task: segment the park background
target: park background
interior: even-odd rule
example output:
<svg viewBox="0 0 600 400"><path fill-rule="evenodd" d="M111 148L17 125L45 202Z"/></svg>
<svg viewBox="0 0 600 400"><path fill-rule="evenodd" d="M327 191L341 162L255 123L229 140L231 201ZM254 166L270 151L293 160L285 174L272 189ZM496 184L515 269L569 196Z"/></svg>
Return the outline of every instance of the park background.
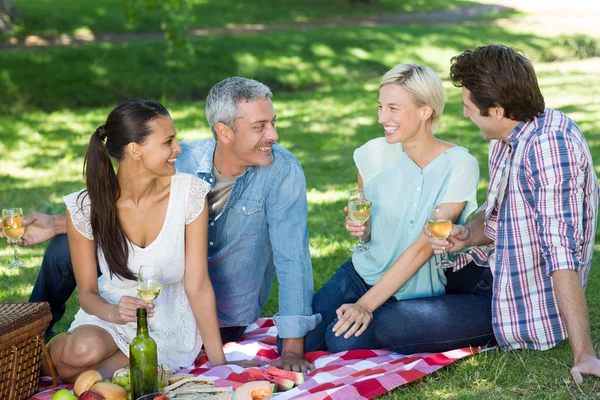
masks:
<svg viewBox="0 0 600 400"><path fill-rule="evenodd" d="M212 136L204 115L204 98L212 85L228 76L239 75L259 80L272 87L278 120L279 143L294 153L304 168L308 189L310 245L317 290L350 255L349 247L354 243L342 226L348 190L356 184L356 169L351 158L355 148L384 133L377 123L378 79L397 63L414 62L432 66L444 80L447 98L438 137L468 148L480 163L479 203L484 200L488 184L487 155L488 143L482 140L478 129L463 117L459 90L447 80L451 57L479 45L501 43L519 48L534 62L546 105L565 112L579 124L587 139L599 173L600 161L600 57L600 6L578 0L567 1L361 0L0 0L0 208L15 207L52 214L63 212L62 196L83 188L82 165L89 137L117 103L131 97L159 100L170 109L181 139L198 139ZM390 399L600 398L600 379L587 378L581 387L573 383L568 373L573 359L567 342L548 352L491 350L456 363L417 382L399 388L380 398ZM0 246L0 302L25 301L31 292L46 245L18 249L21 257L30 268L6 269L13 250L3 242ZM596 253L587 289L592 337L597 352L600 341L600 262ZM76 294L69 300L67 315L57 327L62 332L78 308ZM277 311L277 287L275 283L263 316L270 316Z"/></svg>

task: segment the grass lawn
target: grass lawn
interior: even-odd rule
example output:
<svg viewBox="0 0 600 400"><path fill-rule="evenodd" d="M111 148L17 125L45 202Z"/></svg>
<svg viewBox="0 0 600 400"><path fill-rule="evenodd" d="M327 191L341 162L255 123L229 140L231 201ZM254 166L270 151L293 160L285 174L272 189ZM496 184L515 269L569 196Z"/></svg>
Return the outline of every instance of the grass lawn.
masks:
<svg viewBox="0 0 600 400"><path fill-rule="evenodd" d="M190 20L190 28L222 27L246 24L273 24L375 15L431 11L473 5L479 2L466 0L406 0L402 1L384 0L374 4L364 4L347 0L276 0L256 0L250 1L228 0L186 0L181 2L190 5L190 12L187 16ZM156 6L161 0L13 0L25 18L16 27L15 32L16 36L58 34L64 33L71 34L84 29L95 33L137 32L160 31L161 8ZM145 7L146 3L156 5L150 11ZM171 7L175 7L176 2L170 1ZM129 19L128 15L137 15Z"/></svg>
<svg viewBox="0 0 600 400"><path fill-rule="evenodd" d="M600 172L600 60L575 61L580 44L595 46L595 42L547 38L522 33L516 34L488 23L484 25L426 26L326 29L242 36L212 36L193 41L199 53L197 63L187 68L169 69L164 66L162 43L110 44L44 50L0 52L0 208L11 205L51 213L64 211L60 197L83 187L82 162L89 137L115 104L128 96L163 99L171 111L181 138L193 139L211 136L205 121L202 101L208 89L217 81L231 75L242 75L262 80L274 88L280 143L292 151L303 165L307 180L311 255L317 289L350 254L348 249L354 242L343 229L343 208L348 190L355 185L356 173L351 152L369 139L383 135L377 120L378 76L399 62L419 62L433 66L445 80L447 103L438 136L470 149L480 162L481 176L478 198L483 201L488 183L487 146L474 125L463 118L459 89L452 87L447 79L450 56L480 44L501 42L522 48L535 62L547 105L567 112L583 129ZM509 353L490 351L454 364L415 383L400 388L380 398L395 399L600 398L600 380L587 379L580 388L572 383L567 370L572 361L567 343L547 352L518 351ZM33 268L9 269L4 267L12 255L11 249L0 244L0 302L27 300L41 262L44 246L20 249L21 258ZM595 260L587 290L593 341L600 341L600 273ZM78 307L75 296L69 302L67 315L58 327L62 331ZM270 317L277 310L275 285L263 314ZM92 2L78 2L91 8Z"/></svg>

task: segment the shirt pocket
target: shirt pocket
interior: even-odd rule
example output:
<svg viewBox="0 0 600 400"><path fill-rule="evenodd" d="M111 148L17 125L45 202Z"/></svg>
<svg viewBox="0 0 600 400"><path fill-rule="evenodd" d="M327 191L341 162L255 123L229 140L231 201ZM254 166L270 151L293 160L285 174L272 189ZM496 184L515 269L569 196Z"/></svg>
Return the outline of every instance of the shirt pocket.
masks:
<svg viewBox="0 0 600 400"><path fill-rule="evenodd" d="M227 233L230 241L236 238L256 238L261 232L266 225L265 214L264 200L260 198L241 197L233 205L227 218Z"/></svg>

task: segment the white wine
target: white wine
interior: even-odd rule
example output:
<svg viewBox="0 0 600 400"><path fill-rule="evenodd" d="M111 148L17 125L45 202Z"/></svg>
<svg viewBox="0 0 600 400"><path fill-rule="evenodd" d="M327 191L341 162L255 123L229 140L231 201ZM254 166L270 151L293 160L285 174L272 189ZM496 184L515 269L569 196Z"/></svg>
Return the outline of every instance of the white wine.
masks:
<svg viewBox="0 0 600 400"><path fill-rule="evenodd" d="M352 220L361 224L365 222L370 218L371 212L371 201L367 200L357 199L352 199L349 203L350 216Z"/></svg>
<svg viewBox="0 0 600 400"><path fill-rule="evenodd" d="M14 214L12 215L4 216L2 219L2 230L6 237L13 241L17 241L21 238L24 233L23 220L23 214Z"/></svg>
<svg viewBox="0 0 600 400"><path fill-rule="evenodd" d="M159 285L147 288L142 288L138 286L137 290L140 297L142 299L150 302L156 299L161 292L162 288L162 285Z"/></svg>
<svg viewBox="0 0 600 400"><path fill-rule="evenodd" d="M431 220L431 218L428 222L428 227L433 237L439 240L446 240L450 234L452 227L452 221L448 220Z"/></svg>

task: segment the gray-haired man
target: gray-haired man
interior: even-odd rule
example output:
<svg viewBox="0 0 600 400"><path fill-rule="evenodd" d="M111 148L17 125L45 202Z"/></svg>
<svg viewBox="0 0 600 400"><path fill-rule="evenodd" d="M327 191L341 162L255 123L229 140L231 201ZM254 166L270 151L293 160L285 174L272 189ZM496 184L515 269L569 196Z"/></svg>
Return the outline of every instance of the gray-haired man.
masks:
<svg viewBox="0 0 600 400"><path fill-rule="evenodd" d="M181 143L182 151L176 162L177 171L194 174L211 184L212 189L208 196L209 214L208 241L209 271L217 299L217 310L224 343L239 339L247 326L257 320L267 299L273 278L276 273L279 284L279 311L274 317L282 343L281 358L274 363L277 367L303 372L313 367L304 357L304 336L320 322L320 315L312 315L313 276L308 246L307 200L305 178L300 164L290 152L275 143L279 136L275 128L276 116L271 100L272 93L267 86L251 79L232 77L216 84L209 93L206 104L206 115L215 138ZM53 239L46 252L30 301L48 301L51 305L55 323L64 314L64 303L76 287L65 234ZM42 242L62 233L64 216L51 217L36 213L30 221L21 244L30 245Z"/></svg>

